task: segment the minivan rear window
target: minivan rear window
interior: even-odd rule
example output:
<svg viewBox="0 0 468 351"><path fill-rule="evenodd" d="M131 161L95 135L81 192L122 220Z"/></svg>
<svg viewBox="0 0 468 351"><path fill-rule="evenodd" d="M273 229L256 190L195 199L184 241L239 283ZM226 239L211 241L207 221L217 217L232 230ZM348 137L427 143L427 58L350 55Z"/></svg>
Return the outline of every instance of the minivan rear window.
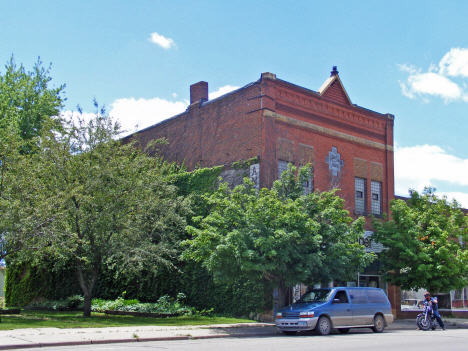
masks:
<svg viewBox="0 0 468 351"><path fill-rule="evenodd" d="M366 290L367 295L370 303L387 303L387 298L382 290Z"/></svg>
<svg viewBox="0 0 468 351"><path fill-rule="evenodd" d="M349 296L350 294L351 302L354 304L361 304L368 303L367 297L363 289L350 289L349 291L348 289Z"/></svg>

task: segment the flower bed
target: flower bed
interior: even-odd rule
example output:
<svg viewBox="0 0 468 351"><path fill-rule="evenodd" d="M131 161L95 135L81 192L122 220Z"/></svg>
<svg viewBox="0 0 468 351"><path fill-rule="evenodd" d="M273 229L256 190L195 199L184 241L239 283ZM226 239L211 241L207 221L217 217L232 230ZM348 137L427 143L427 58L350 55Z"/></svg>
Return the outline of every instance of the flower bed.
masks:
<svg viewBox="0 0 468 351"><path fill-rule="evenodd" d="M132 315L144 316L141 314L151 314L151 316L159 315L160 317L175 316L190 316L194 315L203 316L211 316L213 309L209 310L197 311L194 307L186 306L183 302L186 296L180 292L175 299L167 295L160 297L156 303L142 303L135 299L127 300L121 297L114 300L93 299L91 308L92 312L97 312L101 313L114 314L113 311L124 312L128 312ZM73 311L82 310L84 307L83 297L79 296L73 296L64 300L56 301L47 301L39 303L32 303L25 307L26 310L46 310ZM123 315L122 312L117 314Z"/></svg>

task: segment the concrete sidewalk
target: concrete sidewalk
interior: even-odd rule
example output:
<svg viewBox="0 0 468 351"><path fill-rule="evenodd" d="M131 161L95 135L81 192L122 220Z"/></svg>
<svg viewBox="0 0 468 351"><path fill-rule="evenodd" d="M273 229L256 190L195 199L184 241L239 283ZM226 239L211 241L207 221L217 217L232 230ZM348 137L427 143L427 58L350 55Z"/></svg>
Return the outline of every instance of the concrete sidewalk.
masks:
<svg viewBox="0 0 468 351"><path fill-rule="evenodd" d="M6 330L0 331L0 350L19 349L24 348L94 344L175 340L231 337L248 337L279 336L283 335L273 324L259 323L240 323L242 324L174 327L152 326L120 327L100 328L83 328L69 329L47 328ZM397 320L389 326L386 330L416 330L415 320L410 320ZM468 329L468 319L455 319L443 318L447 329Z"/></svg>

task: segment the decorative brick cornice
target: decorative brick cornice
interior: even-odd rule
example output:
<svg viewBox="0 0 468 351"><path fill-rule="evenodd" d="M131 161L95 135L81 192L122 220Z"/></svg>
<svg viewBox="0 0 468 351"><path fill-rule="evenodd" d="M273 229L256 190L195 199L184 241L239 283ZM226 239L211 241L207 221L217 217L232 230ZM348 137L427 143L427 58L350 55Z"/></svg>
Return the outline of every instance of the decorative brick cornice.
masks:
<svg viewBox="0 0 468 351"><path fill-rule="evenodd" d="M349 121L355 123L366 125L368 127L381 130L386 128L386 119L389 119L393 121L393 115L388 114L379 116L371 116L370 113L366 113L362 111L357 112L352 110L352 107L348 108L339 106L313 97L314 96L306 97L302 94L294 93L289 90L283 89L276 89L276 99L286 101L290 104L300 106L309 110L317 110L323 113L328 114L336 118Z"/></svg>
<svg viewBox="0 0 468 351"><path fill-rule="evenodd" d="M274 118L278 121L291 125L315 131L316 132L337 138L356 143L383 150L393 151L393 145L387 145L355 136L328 128L317 125L299 120L282 115L269 110L264 110L263 115Z"/></svg>

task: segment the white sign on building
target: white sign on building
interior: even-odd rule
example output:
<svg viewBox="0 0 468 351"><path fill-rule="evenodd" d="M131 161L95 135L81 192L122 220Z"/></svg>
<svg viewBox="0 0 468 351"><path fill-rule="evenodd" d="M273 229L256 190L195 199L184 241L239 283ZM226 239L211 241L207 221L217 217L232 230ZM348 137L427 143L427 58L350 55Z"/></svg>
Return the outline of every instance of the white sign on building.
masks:
<svg viewBox="0 0 468 351"><path fill-rule="evenodd" d="M260 171L259 164L254 164L250 166L250 178L254 184L254 186L258 191L260 188Z"/></svg>
<svg viewBox="0 0 468 351"><path fill-rule="evenodd" d="M364 252L372 252L379 253L384 249L383 245L374 241L371 237L373 233L373 231L365 231L363 237L358 240L360 244L365 246L364 250L366 251Z"/></svg>

